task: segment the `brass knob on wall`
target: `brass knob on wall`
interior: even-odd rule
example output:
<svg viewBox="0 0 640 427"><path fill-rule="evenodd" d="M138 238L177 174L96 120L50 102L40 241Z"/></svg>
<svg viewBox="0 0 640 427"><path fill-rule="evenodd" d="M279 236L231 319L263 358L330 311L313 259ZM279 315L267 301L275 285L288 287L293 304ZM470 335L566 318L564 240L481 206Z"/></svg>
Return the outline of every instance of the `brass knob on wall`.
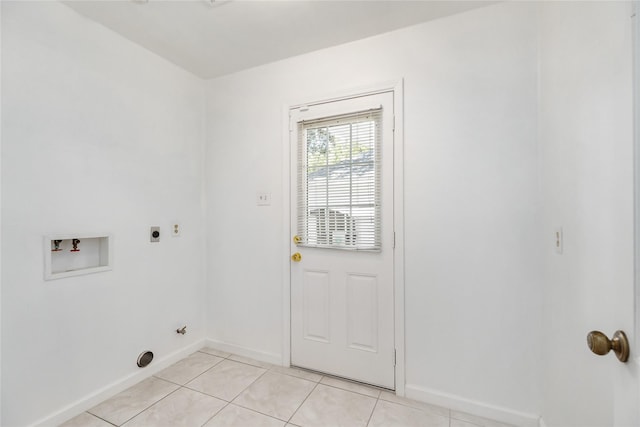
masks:
<svg viewBox="0 0 640 427"><path fill-rule="evenodd" d="M626 336L623 331L618 330L614 334L611 340L603 333L599 331L591 331L587 336L587 342L589 347L592 352L598 355L604 355L608 354L610 350L613 350L617 357L622 363L627 362L629 355L629 344Z"/></svg>
<svg viewBox="0 0 640 427"><path fill-rule="evenodd" d="M302 258L300 253L298 251L291 256L291 258L294 262L298 262L301 261Z"/></svg>

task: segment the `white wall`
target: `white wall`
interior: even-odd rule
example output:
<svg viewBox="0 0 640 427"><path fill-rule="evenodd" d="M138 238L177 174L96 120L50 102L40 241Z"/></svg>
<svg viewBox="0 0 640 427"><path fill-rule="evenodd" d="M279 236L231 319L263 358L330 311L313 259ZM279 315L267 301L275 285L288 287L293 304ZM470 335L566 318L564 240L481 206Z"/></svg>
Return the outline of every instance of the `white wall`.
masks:
<svg viewBox="0 0 640 427"><path fill-rule="evenodd" d="M141 350L153 350L158 360L203 338L204 281L201 191L204 106L203 82L56 2L2 2L2 409L2 426L24 426L74 403L112 383L140 371L135 362ZM48 233L70 233L105 232L114 233L114 268L111 272L43 282L43 236ZM174 219L182 224L182 237L172 239L167 232L160 243L149 244L149 225L159 225L166 232ZM188 324L188 335L176 335L176 327Z"/></svg>
<svg viewBox="0 0 640 427"><path fill-rule="evenodd" d="M539 409L540 306L539 197L537 174L537 33L534 4L499 4L368 39L267 65L209 81L206 180L209 302L206 333L214 340L263 353L274 359L282 358L282 293L283 233L288 224L283 224L282 163L282 105L310 101L377 83L405 78L406 371L407 393L412 397L478 409L489 414L534 422ZM255 206L256 191L271 191L274 200L270 207Z"/></svg>
<svg viewBox="0 0 640 427"><path fill-rule="evenodd" d="M543 414L546 424L552 426L594 426L613 425L615 399L624 400L615 393L613 378L629 376L628 367L618 362L612 354L600 359L588 351L585 338L589 330L601 330L610 336L618 328L633 334L633 164L631 12L630 2L545 2L541 8L540 22L541 82L540 127L541 178L544 208L545 291L543 317ZM564 253L560 256L553 251L555 226L562 226L564 233Z"/></svg>

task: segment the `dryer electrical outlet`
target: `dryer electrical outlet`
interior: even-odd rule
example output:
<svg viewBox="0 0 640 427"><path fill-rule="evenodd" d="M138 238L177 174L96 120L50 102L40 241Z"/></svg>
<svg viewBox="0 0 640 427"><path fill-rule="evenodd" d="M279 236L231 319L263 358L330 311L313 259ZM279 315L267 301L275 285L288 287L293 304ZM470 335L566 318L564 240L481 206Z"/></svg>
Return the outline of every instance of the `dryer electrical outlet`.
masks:
<svg viewBox="0 0 640 427"><path fill-rule="evenodd" d="M160 227L158 226L152 226L150 229L150 242L159 242L160 240Z"/></svg>

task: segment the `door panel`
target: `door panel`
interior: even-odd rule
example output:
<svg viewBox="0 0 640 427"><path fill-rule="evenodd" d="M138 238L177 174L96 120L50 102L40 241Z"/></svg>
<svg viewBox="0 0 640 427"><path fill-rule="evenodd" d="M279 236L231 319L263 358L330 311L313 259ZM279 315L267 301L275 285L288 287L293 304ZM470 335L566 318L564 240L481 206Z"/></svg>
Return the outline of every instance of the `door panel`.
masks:
<svg viewBox="0 0 640 427"><path fill-rule="evenodd" d="M304 338L308 340L320 341L326 343L330 343L329 330L329 276L328 272L310 271L305 270L302 282L304 303Z"/></svg>
<svg viewBox="0 0 640 427"><path fill-rule="evenodd" d="M291 262L291 364L391 389L395 388L394 331L393 240L393 94L389 92L328 103L291 111L291 215L291 253L300 253L302 259ZM313 127L308 123L337 117L332 125ZM371 123L375 123L378 146L370 144ZM346 124L340 119L345 115L354 121ZM377 182L376 193L369 191L373 182ZM370 120L367 111L375 111L375 118ZM301 235L297 245L293 236ZM379 215L380 223L376 224L375 215ZM308 137L313 131L316 139ZM360 243L366 250L358 249Z"/></svg>
<svg viewBox="0 0 640 427"><path fill-rule="evenodd" d="M350 348L366 351L377 352L378 348L377 342L378 332L377 326L378 322L378 287L377 276L364 275L360 274L347 274L346 289L347 287L347 318L348 344Z"/></svg>

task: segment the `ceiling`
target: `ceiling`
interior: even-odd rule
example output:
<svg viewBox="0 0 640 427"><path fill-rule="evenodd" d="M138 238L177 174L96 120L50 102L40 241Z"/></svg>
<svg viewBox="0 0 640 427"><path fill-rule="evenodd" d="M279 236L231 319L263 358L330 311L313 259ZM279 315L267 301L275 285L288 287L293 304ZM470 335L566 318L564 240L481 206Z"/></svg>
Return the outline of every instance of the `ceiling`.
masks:
<svg viewBox="0 0 640 427"><path fill-rule="evenodd" d="M272 1L268 0L250 1L167 0L105 1L84 0L62 2L84 16L105 26L138 44L202 78L212 78L293 56L337 45L491 4L496 1L459 1L455 0L435 1L376 0L362 1L293 0L289 1Z"/></svg>

